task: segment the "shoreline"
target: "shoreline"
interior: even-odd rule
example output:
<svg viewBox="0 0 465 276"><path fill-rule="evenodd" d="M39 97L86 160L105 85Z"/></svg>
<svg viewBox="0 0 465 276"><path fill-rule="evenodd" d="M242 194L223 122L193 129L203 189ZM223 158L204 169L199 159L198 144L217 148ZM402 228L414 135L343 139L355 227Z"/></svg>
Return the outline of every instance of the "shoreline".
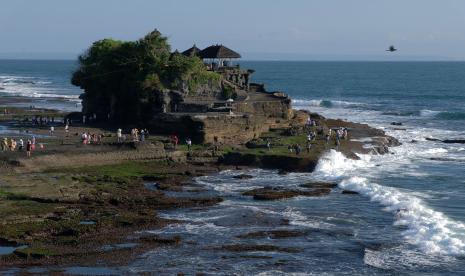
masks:
<svg viewBox="0 0 465 276"><path fill-rule="evenodd" d="M274 129L245 145L221 145L218 154L214 152L212 145L195 145L190 153L183 144L173 151L166 136L151 136L145 144L131 143L119 145L114 142L114 135L107 130L89 125L72 126L69 137L65 140L57 137L64 137L64 130L56 128L55 137L42 138L46 144L46 149L33 154L32 159L26 159L18 153L1 154L0 171L6 174L0 178L0 184L9 183L0 187L0 200L9 203L32 203L34 209L40 206L41 212L10 220L8 215L0 214L11 230L20 225L25 228L22 234L0 230L0 247L4 244L28 245L28 248L18 249L9 254L0 256L0 264L9 267L35 265L53 265L59 263L63 266L77 264L90 264L97 260L85 261L89 251L112 264L119 265L128 262L138 254L160 246L174 246L183 242L174 236L139 239L139 246L132 248L114 249L102 253L102 246L128 242L128 237L144 229L161 228L172 222L157 218L157 210L199 207L207 208L221 202L222 198L184 198L165 195L171 192L182 192L187 187L201 191L203 187L190 187L193 177L217 173L226 169L235 170L239 173L251 168L278 169L283 174L294 171L310 173L324 154L335 145L326 145L320 134L312 145L312 153L303 153L299 156L288 152L286 145L305 141L305 134L299 133L299 128L305 124L306 112L298 111L293 123L297 128L289 135L289 129ZM326 119L316 114L311 114L323 128L347 127L351 129L349 139L341 142L341 151L350 158L357 158L355 153L366 153L385 154L389 152L389 147L398 145L398 141L381 131L365 125L338 120ZM294 191L285 190L277 191L258 190L253 193L254 198L283 199L299 195L310 196L323 196L335 186L310 186ZM101 145L80 146L78 134L85 130L102 133L105 137ZM115 225L111 218L120 217L124 212L130 221L118 221ZM31 128L34 133L47 135L48 128ZM35 180L26 185L21 176L31 174ZM0 124L7 122L12 128L19 127L10 119L0 118ZM63 207L80 210L77 214L60 211ZM45 234L53 237L53 245L39 237ZM369 141L373 146L367 150L361 140ZM110 213L105 215L94 210L96 206ZM26 209L20 206L12 209L20 214ZM272 148L268 151L264 141L272 141ZM155 189L146 188L147 183L155 185ZM97 246L85 247L92 240ZM125 254L114 254L114 250L125 251ZM44 232L43 224L53 228ZM85 225L81 221L92 221L96 223ZM76 244L84 245L84 248L73 248ZM25 217L30 221L37 221L24 224ZM248 177L245 173L237 177Z"/></svg>

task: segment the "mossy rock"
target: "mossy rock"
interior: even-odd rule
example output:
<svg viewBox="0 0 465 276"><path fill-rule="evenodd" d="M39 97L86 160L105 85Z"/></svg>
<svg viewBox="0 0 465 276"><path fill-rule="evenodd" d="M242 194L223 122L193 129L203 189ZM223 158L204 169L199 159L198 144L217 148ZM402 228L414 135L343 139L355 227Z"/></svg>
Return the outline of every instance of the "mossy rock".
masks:
<svg viewBox="0 0 465 276"><path fill-rule="evenodd" d="M336 183L326 182L308 182L310 183L301 184L300 187L308 188L317 189L329 188L330 189L338 187Z"/></svg>
<svg viewBox="0 0 465 276"><path fill-rule="evenodd" d="M146 243L156 244L163 245L179 245L181 241L182 238L180 236L176 235L177 236L169 237L165 238L157 236L145 236L140 238L139 240Z"/></svg>
<svg viewBox="0 0 465 276"><path fill-rule="evenodd" d="M32 246L34 247L30 247L18 249L17 248L14 252L15 255L21 258L31 258L38 259L51 257L59 255L56 252L49 248L44 247L40 247L40 246L36 247Z"/></svg>
<svg viewBox="0 0 465 276"><path fill-rule="evenodd" d="M276 200L292 198L298 196L305 196L314 197L327 195L331 192L331 188L322 188L314 189L310 191L300 190L292 190L280 187L266 187L262 188L256 189L244 192L243 195L248 196L252 196L256 200Z"/></svg>

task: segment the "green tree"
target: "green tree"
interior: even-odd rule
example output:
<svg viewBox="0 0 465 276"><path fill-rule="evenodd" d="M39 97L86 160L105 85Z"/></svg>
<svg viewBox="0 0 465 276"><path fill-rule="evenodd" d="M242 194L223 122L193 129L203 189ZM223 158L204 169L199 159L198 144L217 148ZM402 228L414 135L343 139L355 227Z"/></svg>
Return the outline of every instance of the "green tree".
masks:
<svg viewBox="0 0 465 276"><path fill-rule="evenodd" d="M173 89L188 93L194 93L200 85L204 85L220 79L220 75L207 71L202 61L196 57L188 57L178 54L172 54L166 37L156 30L137 41L121 41L110 39L105 39L94 42L88 50L78 58L79 68L72 76L72 84L81 87L85 92L81 95L84 113L110 114L115 121L126 123L138 122L152 118L154 114L160 111L163 99L163 94L166 90Z"/></svg>

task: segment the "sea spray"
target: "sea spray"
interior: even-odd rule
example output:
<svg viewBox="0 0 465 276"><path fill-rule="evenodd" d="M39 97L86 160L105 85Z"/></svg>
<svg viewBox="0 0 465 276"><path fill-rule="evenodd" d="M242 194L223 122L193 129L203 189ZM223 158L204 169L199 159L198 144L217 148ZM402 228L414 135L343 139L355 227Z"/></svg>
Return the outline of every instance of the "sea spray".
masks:
<svg viewBox="0 0 465 276"><path fill-rule="evenodd" d="M465 255L465 224L453 221L442 213L434 210L426 205L422 200L416 197L411 194L392 187L388 187L371 182L368 178L360 176L365 168L374 166L369 162L371 158L361 154L361 160L352 160L345 157L342 153L332 150L324 156L316 167L315 174L332 179L340 179L339 188L347 190L354 191L385 207L385 211L393 213L394 217L394 225L399 226L403 226L408 229L401 233L408 242L418 247L424 252L428 254L459 255ZM376 170L376 168L370 168L370 170Z"/></svg>

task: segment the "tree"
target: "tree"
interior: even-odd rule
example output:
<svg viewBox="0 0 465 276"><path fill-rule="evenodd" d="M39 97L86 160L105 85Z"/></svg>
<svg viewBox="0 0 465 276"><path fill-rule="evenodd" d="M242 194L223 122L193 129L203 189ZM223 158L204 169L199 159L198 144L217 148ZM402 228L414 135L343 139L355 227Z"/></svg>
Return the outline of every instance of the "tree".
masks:
<svg viewBox="0 0 465 276"><path fill-rule="evenodd" d="M110 39L105 39L94 42L88 50L78 58L79 64L78 70L74 72L71 80L72 84L80 87L85 91L81 96L84 113L110 114L114 121L125 123L132 123L147 120L162 109L164 92L172 89L188 93L195 93L199 85L207 85L213 81L217 81L221 78L219 74L208 71L202 61L196 57L189 57L178 54L172 54L167 39L157 29L137 41L121 41Z"/></svg>

